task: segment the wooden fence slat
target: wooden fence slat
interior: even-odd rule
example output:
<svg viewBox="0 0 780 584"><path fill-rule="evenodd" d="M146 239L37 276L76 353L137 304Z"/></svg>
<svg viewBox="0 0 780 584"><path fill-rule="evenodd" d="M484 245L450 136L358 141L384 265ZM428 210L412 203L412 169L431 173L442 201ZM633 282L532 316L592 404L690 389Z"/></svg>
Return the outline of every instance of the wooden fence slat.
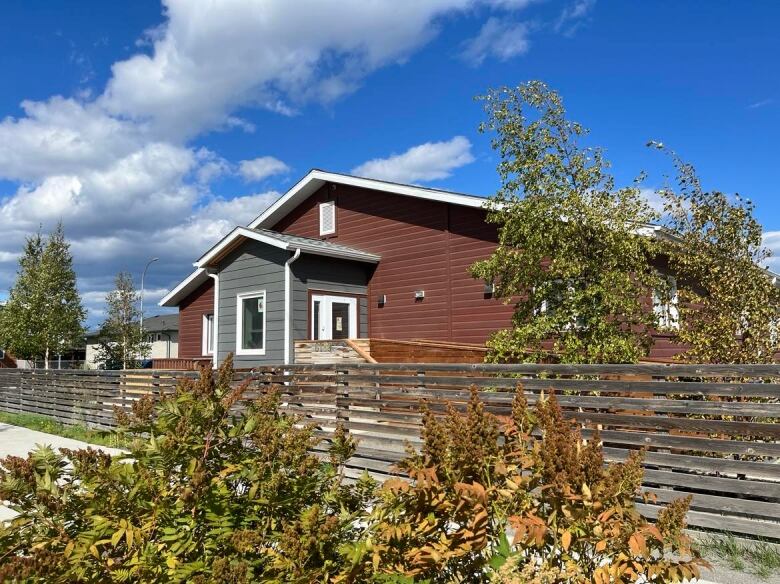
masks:
<svg viewBox="0 0 780 584"><path fill-rule="evenodd" d="M519 383L530 406L554 389L565 416L578 424L586 440L598 429L607 461L623 461L633 449L644 448L645 488L657 496L660 503L691 493L695 498L687 519L692 527L719 529L780 539L780 365L521 365L385 363L380 364L273 365L255 370L236 370L233 382L252 381L244 397L247 403L275 389L280 395L280 411L298 416L301 423L315 426L315 435L325 440L314 451L323 457L337 422L343 423L359 441L355 456L346 463L346 476L358 477L363 470L380 480L394 474L393 465L405 456L406 444L420 445L421 400L438 416L444 413L449 402L462 412L471 396L470 386L476 386L488 412L507 417ZM115 425L114 407L127 411L135 400L146 393L172 393L181 378L196 378L197 371L77 371L0 370L0 411L29 412L56 418L65 423L110 428ZM654 504L639 506L651 517L660 508ZM236 414L246 407L238 403L233 409Z"/></svg>

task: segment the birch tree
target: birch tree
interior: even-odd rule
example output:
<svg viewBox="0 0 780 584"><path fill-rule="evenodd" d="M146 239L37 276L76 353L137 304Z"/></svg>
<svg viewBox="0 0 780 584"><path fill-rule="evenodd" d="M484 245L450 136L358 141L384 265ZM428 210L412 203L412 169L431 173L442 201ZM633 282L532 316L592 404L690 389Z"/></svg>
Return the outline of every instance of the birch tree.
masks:
<svg viewBox="0 0 780 584"><path fill-rule="evenodd" d="M150 347L143 337L140 325L141 313L138 306L140 298L139 293L135 290L131 274L122 271L115 278L115 289L107 294L106 299L107 315L99 330L99 346L94 360L108 369L120 368L125 369L135 368L140 360L148 356L150 351Z"/></svg>
<svg viewBox="0 0 780 584"><path fill-rule="evenodd" d="M46 239L39 232L27 238L19 264L19 271L5 308L0 316L0 344L18 358L35 360L43 359L47 370L52 356L81 344L84 336L83 324L86 315L77 288L73 261L61 222Z"/></svg>
<svg viewBox="0 0 780 584"><path fill-rule="evenodd" d="M755 217L755 206L751 201L738 195L730 196L720 191L704 189L694 167L662 144L653 142L649 144L670 156L677 171L676 188L665 188L658 191L664 202L664 225L674 237L664 243L664 252L669 258L669 263L678 280L680 322L676 340L687 349L679 357L689 361L707 363L772 363L780 348L780 338L777 328L780 311L780 291L773 275L767 272L767 261L772 253L762 244L763 228Z"/></svg>
<svg viewBox="0 0 780 584"><path fill-rule="evenodd" d="M654 241L641 232L656 217L636 186L617 188L601 149L582 144L589 132L580 124L568 119L560 96L538 80L517 87L496 89L481 97L488 118L479 130L495 133L491 144L500 157L498 169L502 185L488 204L488 221L498 225L499 243L492 256L471 266L472 275L494 285L494 296L516 305L511 327L497 332L488 340L489 358L494 361L535 361L552 352L565 362L634 362L648 354L657 318L647 306L647 300L660 281L652 265Z"/></svg>

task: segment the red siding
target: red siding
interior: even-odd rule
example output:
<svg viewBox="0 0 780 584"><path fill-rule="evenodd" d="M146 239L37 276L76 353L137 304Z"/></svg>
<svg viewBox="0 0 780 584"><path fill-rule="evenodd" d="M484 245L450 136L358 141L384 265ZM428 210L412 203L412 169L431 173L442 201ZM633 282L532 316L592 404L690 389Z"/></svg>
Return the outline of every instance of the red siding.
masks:
<svg viewBox="0 0 780 584"><path fill-rule="evenodd" d="M213 302L214 298L213 281L210 277L208 282L202 285L185 299L179 306L179 350L178 354L180 359L189 359L202 357L202 337L203 315L213 313Z"/></svg>
<svg viewBox="0 0 780 584"><path fill-rule="evenodd" d="M488 256L495 246L496 228L485 223L483 210L458 206L340 185L324 187L277 224L273 229L309 237L319 237L318 203L334 197L337 204L337 233L327 239L379 254L382 258L369 284L369 337L404 340L416 338L469 343L483 343L491 332L509 324L513 308L484 297L484 284L471 278L467 270L474 261ZM419 302L414 299L414 290L425 290L425 299ZM377 303L377 296L387 295L387 303L381 308Z"/></svg>
<svg viewBox="0 0 780 584"><path fill-rule="evenodd" d="M497 242L497 227L485 223L485 210L442 203L343 185L325 185L276 224L272 229L302 236L319 238L318 203L333 199L337 208L337 232L323 238L378 254L382 257L371 278L368 289L369 319L369 338L404 340L421 339L482 344L493 331L509 326L514 307L484 296L484 283L471 278L467 268L475 261L489 256ZM213 286L211 281L202 286L181 304L179 357L184 358L201 357L202 315L213 312ZM660 334L650 356L655 359L668 359L680 349ZM425 299L419 302L414 299L414 290L425 290ZM387 303L380 307L376 298L383 294L387 296Z"/></svg>

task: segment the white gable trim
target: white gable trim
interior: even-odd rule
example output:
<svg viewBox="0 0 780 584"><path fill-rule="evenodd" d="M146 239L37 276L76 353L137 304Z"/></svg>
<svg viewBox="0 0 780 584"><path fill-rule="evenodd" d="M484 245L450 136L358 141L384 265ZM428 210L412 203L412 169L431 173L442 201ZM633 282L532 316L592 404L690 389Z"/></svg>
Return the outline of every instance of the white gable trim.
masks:
<svg viewBox="0 0 780 584"><path fill-rule="evenodd" d="M465 195L417 186L400 184L318 170L312 170L258 217L249 224L249 228L270 228L302 202L326 183L335 183L385 192L405 196L475 208L482 208L488 200L482 197Z"/></svg>
<svg viewBox="0 0 780 584"><path fill-rule="evenodd" d="M237 227L198 259L194 264L198 268L203 268L212 259L218 255L240 237L250 238L265 244L282 249L287 249L287 243L261 234L244 227Z"/></svg>
<svg viewBox="0 0 780 584"><path fill-rule="evenodd" d="M158 303L159 306L168 306L173 307L178 306L179 302L196 288L205 282L208 278L205 269L198 268L184 280L173 289L164 297Z"/></svg>
<svg viewBox="0 0 780 584"><path fill-rule="evenodd" d="M239 238L247 238L285 250L292 251L298 249L305 253L373 263L377 263L381 259L377 255L343 249L329 248L302 242L291 242L261 233L245 227L237 227L197 261L194 265L198 268L204 269L208 263Z"/></svg>

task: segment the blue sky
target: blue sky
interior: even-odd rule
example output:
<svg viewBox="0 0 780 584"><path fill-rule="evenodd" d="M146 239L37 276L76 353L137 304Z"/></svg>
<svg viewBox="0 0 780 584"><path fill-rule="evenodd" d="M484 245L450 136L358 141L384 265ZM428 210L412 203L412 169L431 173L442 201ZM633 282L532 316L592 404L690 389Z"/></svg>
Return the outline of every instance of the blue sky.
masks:
<svg viewBox="0 0 780 584"><path fill-rule="evenodd" d="M311 167L360 173L489 196L497 187L496 162L487 137L476 133L483 114L473 97L490 87L540 78L562 93L571 116L592 129L591 143L605 146L619 184L629 183L640 171L648 171L647 188L659 187L670 170L667 159L644 146L650 138L663 141L696 165L707 187L752 197L770 245L780 251L780 202L775 194L780 124L780 36L773 30L780 19L780 4L773 2L633 2L573 0L430 0L424 1L224 0L216 6L182 0L117 2L5 0L0 13L0 181L0 298L11 285L23 237L40 224L46 229L61 218L72 243L80 284L93 323L100 319L103 298L116 271L127 269L138 276L148 257L161 257L149 272L148 306L189 271L191 261L234 225L252 218Z"/></svg>

